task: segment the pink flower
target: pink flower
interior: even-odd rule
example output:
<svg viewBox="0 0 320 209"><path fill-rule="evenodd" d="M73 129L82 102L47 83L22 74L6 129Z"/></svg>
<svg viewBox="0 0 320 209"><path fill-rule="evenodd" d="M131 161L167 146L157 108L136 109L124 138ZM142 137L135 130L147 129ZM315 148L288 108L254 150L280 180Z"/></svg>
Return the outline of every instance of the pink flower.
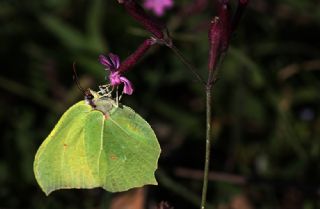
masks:
<svg viewBox="0 0 320 209"><path fill-rule="evenodd" d="M145 0L143 6L147 9L152 10L155 14L155 15L159 16L163 16L166 9L170 9L173 5L173 0Z"/></svg>
<svg viewBox="0 0 320 209"><path fill-rule="evenodd" d="M130 81L126 78L120 74L119 70L120 64L120 60L118 56L114 54L110 53L109 54L108 56L100 55L99 58L100 63L105 66L105 70L110 71L109 77L110 83L113 86L117 86L123 83L124 84L123 93L126 94L131 95L133 92L133 87Z"/></svg>

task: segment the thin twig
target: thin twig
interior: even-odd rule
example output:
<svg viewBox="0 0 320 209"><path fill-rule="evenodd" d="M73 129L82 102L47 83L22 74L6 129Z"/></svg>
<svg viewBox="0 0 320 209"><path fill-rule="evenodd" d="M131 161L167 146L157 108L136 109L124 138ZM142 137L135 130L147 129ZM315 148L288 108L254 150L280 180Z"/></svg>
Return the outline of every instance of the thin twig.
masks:
<svg viewBox="0 0 320 209"><path fill-rule="evenodd" d="M168 46L175 54L183 63L196 77L201 84L205 85L205 81L204 80L199 73L197 73L196 69L184 56L178 49L175 45L171 44L173 45Z"/></svg>

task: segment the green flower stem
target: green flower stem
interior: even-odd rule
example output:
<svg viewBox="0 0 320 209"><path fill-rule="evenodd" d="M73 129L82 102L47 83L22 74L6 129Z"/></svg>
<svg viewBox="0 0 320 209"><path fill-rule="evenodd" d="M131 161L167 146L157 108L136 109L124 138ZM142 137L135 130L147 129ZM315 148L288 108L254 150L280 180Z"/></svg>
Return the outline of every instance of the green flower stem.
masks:
<svg viewBox="0 0 320 209"><path fill-rule="evenodd" d="M201 205L201 209L205 209L206 207L206 202L208 183L208 177L210 161L210 156L211 140L212 136L211 135L211 107L212 87L209 83L206 87L206 144L205 159L204 172L203 183L202 194Z"/></svg>
<svg viewBox="0 0 320 209"><path fill-rule="evenodd" d="M203 78L201 76L195 69L195 68L184 56L173 44L167 44L167 45L183 63L196 77L205 87L206 95L206 142L205 163L204 170L203 185L201 199L201 209L205 209L206 207L206 200L208 184L208 177L210 161L211 136L211 97L212 87L214 83L214 70L212 69L209 70L208 81L205 83Z"/></svg>
<svg viewBox="0 0 320 209"><path fill-rule="evenodd" d="M196 69L184 56L172 43L171 38L170 41L165 43L175 54L182 62L196 77L200 82L202 84L205 86L206 98L206 140L205 163L204 168L203 185L201 199L201 209L205 209L207 204L206 201L208 185L208 177L210 162L210 152L212 136L211 129L212 123L211 125L212 95L212 90L214 83L215 85L216 78L216 74L217 74L216 70L221 63L220 63L223 57L224 57L224 53L220 58L219 61L218 66L214 66L214 69L209 69L209 72L207 82L205 82L203 78L201 76L196 70Z"/></svg>
<svg viewBox="0 0 320 209"><path fill-rule="evenodd" d="M220 67L225 56L225 53L223 53L219 56L218 60L218 64L211 69L209 69L208 78L205 91L206 91L206 142L205 161L204 170L203 183L202 194L201 209L205 209L206 207L207 190L208 186L208 179L210 163L211 146L212 136L211 128L212 126L212 93L213 87L217 81L217 77L218 71Z"/></svg>

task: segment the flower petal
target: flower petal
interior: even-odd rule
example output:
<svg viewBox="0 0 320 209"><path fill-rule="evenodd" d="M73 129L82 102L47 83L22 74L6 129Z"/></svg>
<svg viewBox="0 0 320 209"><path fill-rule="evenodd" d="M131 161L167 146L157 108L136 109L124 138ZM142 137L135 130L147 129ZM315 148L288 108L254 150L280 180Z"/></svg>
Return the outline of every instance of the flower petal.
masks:
<svg viewBox="0 0 320 209"><path fill-rule="evenodd" d="M120 85L123 81L122 82L121 77L118 71L111 71L111 72L109 76L110 83L113 87L114 86Z"/></svg>
<svg viewBox="0 0 320 209"><path fill-rule="evenodd" d="M108 68L106 69L110 69L110 67L112 64L111 65L110 60L106 59L108 58L103 55L100 55L99 58L99 62L106 67Z"/></svg>
<svg viewBox="0 0 320 209"><path fill-rule="evenodd" d="M99 62L106 67L106 69L113 71L114 71L119 68L120 64L120 60L118 56L112 53L111 54L110 52L108 56L100 55L99 58Z"/></svg>
<svg viewBox="0 0 320 209"><path fill-rule="evenodd" d="M120 76L120 79L124 85L123 93L126 94L131 95L133 92L133 87L130 81L126 78L122 76Z"/></svg>
<svg viewBox="0 0 320 209"><path fill-rule="evenodd" d="M111 61L113 62L113 67L114 65L115 69L118 69L120 66L120 60L119 56L112 53L108 53L110 54L107 56L109 56Z"/></svg>

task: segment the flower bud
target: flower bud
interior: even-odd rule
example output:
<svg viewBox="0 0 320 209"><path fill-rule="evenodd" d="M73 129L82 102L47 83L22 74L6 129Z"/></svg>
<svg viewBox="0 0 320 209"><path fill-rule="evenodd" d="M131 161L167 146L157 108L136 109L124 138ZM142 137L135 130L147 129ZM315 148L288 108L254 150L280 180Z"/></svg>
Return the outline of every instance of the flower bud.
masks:
<svg viewBox="0 0 320 209"><path fill-rule="evenodd" d="M224 0L220 2L219 15L222 27L221 42L221 51L225 52L227 49L228 48L231 34L230 13L230 6L227 0Z"/></svg>
<svg viewBox="0 0 320 209"><path fill-rule="evenodd" d="M221 52L221 48L222 32L222 25L219 17L213 17L215 18L211 21L209 33L209 56L208 69L210 70L214 70L215 68Z"/></svg>
<svg viewBox="0 0 320 209"><path fill-rule="evenodd" d="M155 40L150 38L151 39L146 39L138 48L135 52L130 55L127 59L122 62L118 70L120 72L124 72L128 70L136 64L137 62L146 52L155 42Z"/></svg>

